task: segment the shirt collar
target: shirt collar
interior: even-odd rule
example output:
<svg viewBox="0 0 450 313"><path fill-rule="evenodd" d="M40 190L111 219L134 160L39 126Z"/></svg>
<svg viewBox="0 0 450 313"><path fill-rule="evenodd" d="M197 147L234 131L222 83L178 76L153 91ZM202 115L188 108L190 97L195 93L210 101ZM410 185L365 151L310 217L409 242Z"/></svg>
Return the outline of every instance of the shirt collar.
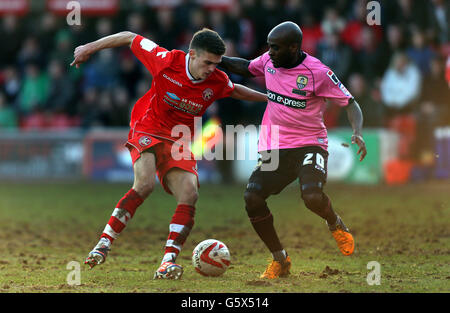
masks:
<svg viewBox="0 0 450 313"><path fill-rule="evenodd" d="M190 58L189 53L186 53L185 60L185 68L187 77L191 80L191 82L195 84L200 83L204 81L204 79L200 79L200 80L194 78L191 74L189 70L189 66Z"/></svg>

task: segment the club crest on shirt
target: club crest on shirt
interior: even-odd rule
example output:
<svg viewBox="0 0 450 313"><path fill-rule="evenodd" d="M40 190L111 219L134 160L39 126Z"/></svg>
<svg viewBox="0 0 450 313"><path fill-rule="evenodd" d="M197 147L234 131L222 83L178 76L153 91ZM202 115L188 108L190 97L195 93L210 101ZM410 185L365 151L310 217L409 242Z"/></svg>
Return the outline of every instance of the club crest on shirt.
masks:
<svg viewBox="0 0 450 313"><path fill-rule="evenodd" d="M213 94L213 90L209 88L208 88L204 90L202 96L205 101L206 101L210 100Z"/></svg>
<svg viewBox="0 0 450 313"><path fill-rule="evenodd" d="M305 88L308 82L308 78L306 76L300 75L296 78L298 79L296 81L298 89L302 89Z"/></svg>
<svg viewBox="0 0 450 313"><path fill-rule="evenodd" d="M152 140L151 139L151 138L147 136L144 136L139 139L139 144L142 146L146 146L150 144Z"/></svg>

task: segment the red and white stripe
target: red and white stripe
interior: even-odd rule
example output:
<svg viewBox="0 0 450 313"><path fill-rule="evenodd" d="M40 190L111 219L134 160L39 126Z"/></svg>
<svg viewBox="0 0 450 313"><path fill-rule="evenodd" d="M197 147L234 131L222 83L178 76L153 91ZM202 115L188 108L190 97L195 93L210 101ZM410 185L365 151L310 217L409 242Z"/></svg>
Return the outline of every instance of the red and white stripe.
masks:
<svg viewBox="0 0 450 313"><path fill-rule="evenodd" d="M131 215L127 210L119 208L115 208L110 219L103 232L103 233L107 234L113 238L116 239L125 227L132 216Z"/></svg>

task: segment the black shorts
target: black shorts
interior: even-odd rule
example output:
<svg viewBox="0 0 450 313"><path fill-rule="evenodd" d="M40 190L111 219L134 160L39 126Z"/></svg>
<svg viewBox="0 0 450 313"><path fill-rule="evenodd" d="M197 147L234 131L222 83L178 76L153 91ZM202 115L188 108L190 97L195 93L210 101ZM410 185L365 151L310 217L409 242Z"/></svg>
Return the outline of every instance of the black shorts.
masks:
<svg viewBox="0 0 450 313"><path fill-rule="evenodd" d="M265 171L261 170L261 165L271 161L259 159L258 164L249 179L246 191L255 193L265 199L271 195L280 193L284 188L298 178L300 183L302 192L305 190L318 189L321 191L326 182L327 174L327 168L328 152L317 146L308 146L306 147L279 150L279 164L277 169L273 171Z"/></svg>

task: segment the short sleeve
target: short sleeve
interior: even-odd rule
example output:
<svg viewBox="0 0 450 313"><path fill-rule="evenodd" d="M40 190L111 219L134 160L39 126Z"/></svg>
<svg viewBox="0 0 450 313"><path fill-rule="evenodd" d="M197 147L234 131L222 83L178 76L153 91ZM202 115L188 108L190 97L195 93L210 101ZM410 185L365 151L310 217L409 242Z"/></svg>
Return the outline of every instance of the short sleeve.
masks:
<svg viewBox="0 0 450 313"><path fill-rule="evenodd" d="M338 78L333 71L327 68L322 68L316 72L316 76L315 95L319 97L323 97L340 106L344 106L348 105L350 99L354 98L344 85Z"/></svg>
<svg viewBox="0 0 450 313"><path fill-rule="evenodd" d="M225 78L224 81L225 83L226 81L226 86L224 87L222 92L220 96L220 98L222 98L229 97L233 91L235 87L233 82L230 79L225 73L223 73Z"/></svg>
<svg viewBox="0 0 450 313"><path fill-rule="evenodd" d="M250 63L248 67L248 69L252 75L256 76L256 77L260 76L264 76L264 54L250 61Z"/></svg>
<svg viewBox="0 0 450 313"><path fill-rule="evenodd" d="M154 42L150 40L139 35L137 35L132 42L131 49L134 54L140 61L149 70L152 75L156 75L164 68L170 65L172 58L172 53L164 48L159 46Z"/></svg>

